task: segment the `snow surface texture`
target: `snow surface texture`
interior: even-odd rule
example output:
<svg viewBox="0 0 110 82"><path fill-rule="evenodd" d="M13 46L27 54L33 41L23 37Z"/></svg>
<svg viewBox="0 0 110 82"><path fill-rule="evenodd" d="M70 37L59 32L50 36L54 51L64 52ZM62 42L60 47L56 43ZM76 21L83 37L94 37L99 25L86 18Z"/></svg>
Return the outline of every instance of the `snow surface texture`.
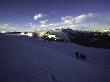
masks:
<svg viewBox="0 0 110 82"><path fill-rule="evenodd" d="M99 49L87 48L73 44L60 43L52 42L46 42L24 36L22 36L0 35L0 82L110 82L110 71L109 67L110 63L108 59L110 59L110 56L108 55L110 51L110 50ZM81 61L77 59L74 57L75 53L73 52L78 51L79 51L88 55L88 57L87 61ZM98 52L94 54L92 54L94 50ZM106 68L104 68L104 65L106 65Z"/></svg>

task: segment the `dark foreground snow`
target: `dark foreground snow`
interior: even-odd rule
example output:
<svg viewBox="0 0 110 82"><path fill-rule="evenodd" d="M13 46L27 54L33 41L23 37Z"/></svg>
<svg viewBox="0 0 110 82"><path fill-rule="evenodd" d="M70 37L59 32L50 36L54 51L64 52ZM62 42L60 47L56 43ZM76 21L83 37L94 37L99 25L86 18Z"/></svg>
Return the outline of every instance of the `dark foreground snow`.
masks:
<svg viewBox="0 0 110 82"><path fill-rule="evenodd" d="M0 36L0 82L110 82L110 70L93 64L80 61L72 57L67 55L67 53L63 53L63 51L61 52L53 48L47 46L47 43L46 46L40 44L42 43L38 41L36 42L35 43L33 39L22 39L26 37L11 36L1 35ZM64 50L66 50L65 47Z"/></svg>

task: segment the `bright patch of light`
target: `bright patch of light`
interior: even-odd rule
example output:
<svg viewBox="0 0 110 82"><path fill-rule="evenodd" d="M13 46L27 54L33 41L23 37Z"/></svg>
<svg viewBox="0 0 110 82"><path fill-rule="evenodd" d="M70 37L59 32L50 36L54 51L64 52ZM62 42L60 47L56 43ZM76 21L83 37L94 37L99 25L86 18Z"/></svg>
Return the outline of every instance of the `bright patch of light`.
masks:
<svg viewBox="0 0 110 82"><path fill-rule="evenodd" d="M41 37L45 35L47 33L44 31L42 31L38 33L38 36Z"/></svg>
<svg viewBox="0 0 110 82"><path fill-rule="evenodd" d="M48 38L57 38L56 35L48 35Z"/></svg>
<svg viewBox="0 0 110 82"><path fill-rule="evenodd" d="M22 33L19 34L21 35L25 35L23 31Z"/></svg>
<svg viewBox="0 0 110 82"><path fill-rule="evenodd" d="M33 35L32 33L27 33L26 35L30 37L34 36Z"/></svg>
<svg viewBox="0 0 110 82"><path fill-rule="evenodd" d="M34 35L31 33L26 33L22 32L22 33L19 34L21 35L25 35L31 37Z"/></svg>
<svg viewBox="0 0 110 82"><path fill-rule="evenodd" d="M1 31L1 33L6 33L6 31Z"/></svg>

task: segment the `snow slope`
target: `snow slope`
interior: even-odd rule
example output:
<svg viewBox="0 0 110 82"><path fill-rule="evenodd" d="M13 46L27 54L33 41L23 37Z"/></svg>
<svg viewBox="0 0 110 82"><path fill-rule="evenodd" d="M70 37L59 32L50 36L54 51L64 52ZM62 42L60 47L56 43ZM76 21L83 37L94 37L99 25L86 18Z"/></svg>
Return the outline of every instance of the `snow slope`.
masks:
<svg viewBox="0 0 110 82"><path fill-rule="evenodd" d="M48 48L53 49L62 53L69 56L75 57L75 52L77 52L77 51L83 54L87 55L87 59L86 62L89 63L99 66L101 66L101 67L110 69L110 49L96 48L90 47L86 47L72 43L64 43L50 42L44 42L46 43L42 43L40 44Z"/></svg>
<svg viewBox="0 0 110 82"><path fill-rule="evenodd" d="M38 42L34 42L35 40L25 37L20 36L0 35L0 82L110 82L110 77L109 79L110 74L110 70L102 68L92 64L84 62L79 61L72 57L67 55L65 52L65 54L57 50L50 48L49 48L46 46L41 45L41 42L37 41Z"/></svg>

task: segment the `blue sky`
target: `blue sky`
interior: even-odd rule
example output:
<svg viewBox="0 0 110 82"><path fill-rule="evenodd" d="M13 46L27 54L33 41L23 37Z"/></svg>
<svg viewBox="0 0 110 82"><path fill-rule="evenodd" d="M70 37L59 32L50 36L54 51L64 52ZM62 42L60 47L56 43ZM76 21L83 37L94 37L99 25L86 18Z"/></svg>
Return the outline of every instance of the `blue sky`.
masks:
<svg viewBox="0 0 110 82"><path fill-rule="evenodd" d="M110 0L0 0L0 24L7 24L9 23L15 26L19 26L17 27L28 25L30 23L38 25L41 23L38 21L42 21L49 20L46 22L51 23L56 23L61 22L61 18L63 17L70 16L75 17L79 16L83 14L93 13L98 14L102 14L102 18L107 16L109 17L110 12L109 8L110 10ZM40 18L37 20L34 19L34 16L40 14L45 15L44 17Z"/></svg>

